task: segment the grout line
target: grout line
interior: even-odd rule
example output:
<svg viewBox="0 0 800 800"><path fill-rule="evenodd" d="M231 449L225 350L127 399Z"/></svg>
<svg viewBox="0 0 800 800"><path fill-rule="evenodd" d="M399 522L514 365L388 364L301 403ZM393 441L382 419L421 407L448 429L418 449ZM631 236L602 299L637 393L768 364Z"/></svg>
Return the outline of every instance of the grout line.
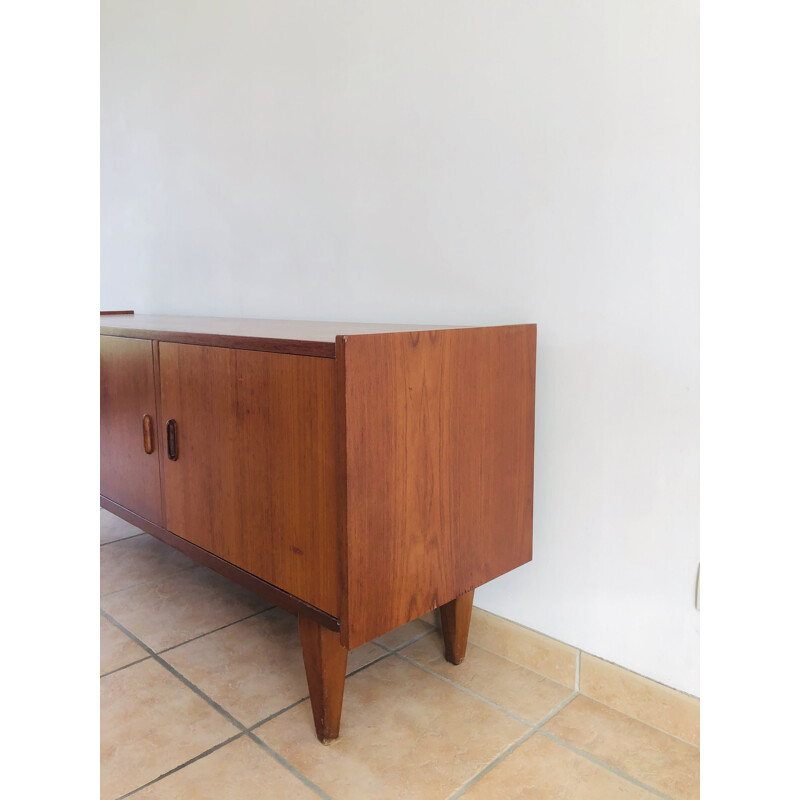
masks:
<svg viewBox="0 0 800 800"><path fill-rule="evenodd" d="M665 800L673 800L670 796L654 788L625 773L617 768L582 750L546 731L541 731L541 734L556 743L564 747L594 763L610 771L619 777L648 791Z"/></svg>
<svg viewBox="0 0 800 800"><path fill-rule="evenodd" d="M581 649L572 644L536 629L502 616L493 612L488 611L477 606L473 608L502 621L531 632L535 633L544 638L566 646L575 650Z"/></svg>
<svg viewBox="0 0 800 800"><path fill-rule="evenodd" d="M455 800L462 795L496 766L501 762L536 733L536 729L531 729L525 733L515 742L505 750L487 765L447 798L447 800Z"/></svg>
<svg viewBox="0 0 800 800"><path fill-rule="evenodd" d="M542 719L535 723L530 722L487 698L476 693L415 661L399 651L427 635L433 631L427 631L393 650L376 641L379 646L388 651L387 655L392 654L417 667L463 692L489 705L529 727L533 726L534 731L544 724L576 697L579 692L575 691L551 712Z"/></svg>
<svg viewBox="0 0 800 800"><path fill-rule="evenodd" d="M576 687L566 699L537 723L530 730L503 752L447 800L455 800L537 732L541 733L573 750L580 755L607 769L622 778L643 788L659 797L670 800L669 796L576 748L574 748L541 729L579 695L580 677L580 657L582 651L578 650L576 662ZM421 669L513 718L529 726L531 723L497 704L412 660L398 651L413 643L409 641L394 650L376 642L380 646L387 651L387 655L392 653L407 662ZM415 639L428 635L430 630Z"/></svg>
<svg viewBox="0 0 800 800"><path fill-rule="evenodd" d="M191 642L193 642L217 632L264 613L272 610L276 607L274 605L253 613L241 618L199 635L186 640L180 643L163 649L157 652L158 655L171 651Z"/></svg>
<svg viewBox="0 0 800 800"><path fill-rule="evenodd" d="M497 704L459 684L414 661L401 653L395 652L394 654L399 658L416 667L447 683L461 691L487 704L531 728L534 724Z"/></svg>
<svg viewBox="0 0 800 800"><path fill-rule="evenodd" d="M122 593L132 589L159 583L183 572L195 569L203 565L196 564L181 568L173 572L166 574L155 579L145 581L122 588L117 590L100 595L101 602L105 599Z"/></svg>
<svg viewBox="0 0 800 800"><path fill-rule="evenodd" d="M333 800L328 794L295 767L287 760L252 732L248 731L246 735L254 742L263 749L278 763L324 800Z"/></svg>
<svg viewBox="0 0 800 800"><path fill-rule="evenodd" d="M648 681L694 700L700 701L699 697L688 692L674 687L605 658L582 650L580 647L528 626L474 605L474 608L494 618L511 625L536 634L546 639L566 646L572 649L598 659L627 672L631 673ZM494 653L509 660L514 661L500 653ZM483 645L478 645L492 652L496 652Z"/></svg>
<svg viewBox="0 0 800 800"><path fill-rule="evenodd" d="M629 673L659 687L664 688L674 693L699 702L701 698L686 691L676 688L656 679L643 674L623 665L597 655L583 651L592 658L594 658L621 671Z"/></svg>
<svg viewBox="0 0 800 800"><path fill-rule="evenodd" d="M418 634L413 637L405 642L399 645L392 650L392 648L386 648L398 653L402 649L403 649L430 635L436 631L435 627L431 629Z"/></svg>
<svg viewBox="0 0 800 800"><path fill-rule="evenodd" d="M151 654L152 658L216 710L240 731L233 739L243 734L267 751L277 761L325 800L332 800L329 796L279 754L263 742L246 726L173 667L110 615L101 609L101 613L106 619L117 627ZM138 787L135 792L144 787Z"/></svg>
<svg viewBox="0 0 800 800"><path fill-rule="evenodd" d="M528 665L514 659L505 654L493 649L482 643L468 639L469 644L499 657L538 675L552 682L571 690L574 690L574 687L562 682L543 672L537 671Z"/></svg>
<svg viewBox="0 0 800 800"><path fill-rule="evenodd" d="M249 731L253 731L254 729L263 725L304 702L309 699L309 694L305 696L254 724L250 726ZM379 662L384 660L394 653L388 651L386 654L346 674L346 678L349 678Z"/></svg>
<svg viewBox="0 0 800 800"><path fill-rule="evenodd" d="M304 702L309 699L309 695L306 695L283 708L269 715L265 718L255 723L248 728L248 732L252 732L257 728L263 725Z"/></svg>
<svg viewBox="0 0 800 800"><path fill-rule="evenodd" d="M110 622L115 625L146 650L151 656L158 663L190 689L202 698L230 722L242 732L247 732L247 727L193 683L179 672L170 664L162 658L151 648L122 625L110 615L101 609L101 614Z"/></svg>
<svg viewBox="0 0 800 800"><path fill-rule="evenodd" d="M651 722L644 720L596 698L584 692L583 696L595 703L599 704L612 711L653 729L658 732L675 739L689 746L699 749L700 745L675 734L665 729L659 727Z"/></svg>
<svg viewBox="0 0 800 800"><path fill-rule="evenodd" d="M389 652L384 655L362 666L355 669L351 672L346 674L346 677L351 677L384 660L394 653Z"/></svg>
<svg viewBox="0 0 800 800"><path fill-rule="evenodd" d="M145 532L141 532L130 536L123 537L106 542L101 542L100 545L101 547L134 538L147 534Z"/></svg>
<svg viewBox="0 0 800 800"><path fill-rule="evenodd" d="M148 660L152 656L148 655L144 657L115 669L109 671L100 675L101 679L110 675L114 674L134 665L142 662Z"/></svg>
<svg viewBox="0 0 800 800"><path fill-rule="evenodd" d="M219 704L167 662L154 653L154 659L157 661L186 686L197 694L229 721L232 724L244 732L247 732L247 727Z"/></svg>
<svg viewBox="0 0 800 800"><path fill-rule="evenodd" d="M448 800L455 800L462 795L472 786L480 780L489 772L525 742L533 736L544 725L571 702L577 696L577 692L574 692L526 733L481 770L454 793L449 796Z"/></svg>
<svg viewBox="0 0 800 800"><path fill-rule="evenodd" d="M657 726L650 721L642 719L617 707L604 702L586 693L582 695L592 700L615 712L623 715L655 730L676 739L681 742L699 749L700 745L663 728ZM484 645L470 640L470 644L493 654L536 674L541 675L547 679L561 686L566 686L553 678L535 670L528 666L512 659L505 655L489 648ZM574 691L580 692L581 657L584 651L578 650L578 655L576 661L576 685ZM678 692L691 698L698 699L693 696L679 690L670 688L664 684L657 684L673 691ZM624 667L608 662L617 668L631 672L633 672ZM655 683L659 683L645 676L639 676ZM600 658L595 656L591 657Z"/></svg>
<svg viewBox="0 0 800 800"><path fill-rule="evenodd" d="M431 628L431 629L418 634L409 639L404 641L396 647L394 648L380 642L376 639L371 641L371 643L390 653L399 653L399 651L413 644L431 634L435 632L436 628Z"/></svg>
<svg viewBox="0 0 800 800"><path fill-rule="evenodd" d="M159 655L163 654L208 635L232 626L238 623L259 615L275 608L275 605L255 613L207 632L196 637L189 639L184 642L171 646L160 651L152 651L152 655ZM102 674L99 676L102 678L125 669L146 660L153 656L149 655L144 657L123 666ZM113 620L120 629L136 642L144 646L136 637ZM101 609L101 615L108 617L107 613ZM152 648L147 648L150 653Z"/></svg>
<svg viewBox="0 0 800 800"><path fill-rule="evenodd" d="M117 800L123 800L158 782L167 777L192 764L220 749L226 745L246 735L243 731L217 744L185 762L171 769L148 782L125 794L118 797Z"/></svg>
<svg viewBox="0 0 800 800"><path fill-rule="evenodd" d="M669 796L549 733L540 729L578 696L580 683L580 649L576 660L576 688L571 695L543 718L534 724L484 697L416 662L398 651L433 633L435 627L412 638L393 649L376 641L372 642L385 651L384 655L348 673L350 677L394 655L403 660L531 728L447 799L456 800L532 736L538 732L575 753L665 800L672 800ZM100 614L150 654L144 658L106 674L110 674L146 660L151 657L210 705L236 727L240 729L239 733L118 799L126 798L146 787L206 756L243 735L249 738L268 753L275 760L324 800L331 800L330 796L254 733L254 729L261 726L307 700L308 695L248 727L239 721L185 677L137 637L101 608ZM244 620L238 620L182 643L190 642ZM248 619L270 610L261 610L242 619ZM690 745L697 746L671 734L662 732ZM163 653L181 646L176 645L159 652Z"/></svg>
<svg viewBox="0 0 800 800"><path fill-rule="evenodd" d="M430 629L417 634L393 648L378 641L377 639L372 641L372 643L391 653L397 653L401 650L432 634L440 632L438 628L430 625Z"/></svg>
<svg viewBox="0 0 800 800"><path fill-rule="evenodd" d="M561 711L578 696L579 692L575 691L552 711L549 713L536 724L535 730L539 730Z"/></svg>

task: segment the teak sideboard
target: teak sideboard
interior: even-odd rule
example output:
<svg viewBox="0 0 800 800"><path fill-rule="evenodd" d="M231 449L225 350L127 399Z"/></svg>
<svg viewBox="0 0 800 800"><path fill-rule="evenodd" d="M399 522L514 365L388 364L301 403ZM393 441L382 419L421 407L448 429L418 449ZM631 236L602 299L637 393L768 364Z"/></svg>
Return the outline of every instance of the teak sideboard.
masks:
<svg viewBox="0 0 800 800"><path fill-rule="evenodd" d="M348 651L439 607L446 659L459 664L465 653L474 588L532 559L532 527L536 326L445 327L152 316L117 312L101 314L101 506L297 616L317 738L324 742L338 736Z"/></svg>

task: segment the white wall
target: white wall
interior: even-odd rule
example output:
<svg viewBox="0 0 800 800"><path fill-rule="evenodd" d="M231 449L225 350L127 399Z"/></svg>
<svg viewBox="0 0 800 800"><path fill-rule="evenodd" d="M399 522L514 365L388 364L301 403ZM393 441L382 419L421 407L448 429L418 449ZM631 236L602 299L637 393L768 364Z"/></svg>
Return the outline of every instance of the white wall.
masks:
<svg viewBox="0 0 800 800"><path fill-rule="evenodd" d="M696 0L190 0L113 0L102 4L102 306L155 313L480 324L539 322L534 561L478 591L476 604L687 692L699 693L699 615L693 604L698 552L698 10Z"/></svg>

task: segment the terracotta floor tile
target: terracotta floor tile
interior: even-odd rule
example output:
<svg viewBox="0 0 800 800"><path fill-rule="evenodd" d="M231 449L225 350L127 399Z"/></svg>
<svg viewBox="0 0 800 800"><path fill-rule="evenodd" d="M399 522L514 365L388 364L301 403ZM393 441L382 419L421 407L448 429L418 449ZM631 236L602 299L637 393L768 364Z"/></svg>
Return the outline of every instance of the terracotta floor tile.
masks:
<svg viewBox="0 0 800 800"><path fill-rule="evenodd" d="M540 734L534 734L462 795L463 800L652 800L657 796L647 791Z"/></svg>
<svg viewBox="0 0 800 800"><path fill-rule="evenodd" d="M391 656L354 675L346 682L340 738L326 747L316 740L309 702L305 702L256 729L255 733L332 797L341 800L388 798L433 798L444 800L529 730L527 726L401 659Z"/></svg>
<svg viewBox="0 0 800 800"><path fill-rule="evenodd" d="M588 654L583 654L581 660L581 693L646 723L698 745L700 740L700 714L699 699L659 684L621 667Z"/></svg>
<svg viewBox="0 0 800 800"><path fill-rule="evenodd" d="M144 532L108 511L100 508L100 545L134 536L140 535Z"/></svg>
<svg viewBox="0 0 800 800"><path fill-rule="evenodd" d="M380 658L387 656L386 651L375 644L371 642L363 645L349 652L347 668L348 675Z"/></svg>
<svg viewBox="0 0 800 800"><path fill-rule="evenodd" d="M155 660L151 659L101 678L101 799L107 800L131 791L237 733L237 729Z"/></svg>
<svg viewBox="0 0 800 800"><path fill-rule="evenodd" d="M136 800L266 800L270 798L277 800L315 800L319 796L288 770L281 765L266 751L247 737L242 737L150 786L135 795Z"/></svg>
<svg viewBox="0 0 800 800"><path fill-rule="evenodd" d="M296 618L278 609L274 609L168 651L162 657L245 725L249 726L307 696L308 692ZM352 671L387 653L371 643L349 653L348 670Z"/></svg>
<svg viewBox="0 0 800 800"><path fill-rule="evenodd" d="M469 644L464 661L457 667L444 659L444 647L440 634L426 636L400 651L405 656L534 724L539 722L556 708L572 694L572 690L545 677L488 651L474 644Z"/></svg>
<svg viewBox="0 0 800 800"><path fill-rule="evenodd" d="M112 593L143 583L162 579L169 575L196 566L196 562L171 547L148 535L144 535L112 542L100 548L100 575L101 595Z"/></svg>
<svg viewBox="0 0 800 800"><path fill-rule="evenodd" d="M575 679L578 650L561 642L497 616L474 607L470 627L469 640L488 650L520 664L571 688L575 688Z"/></svg>
<svg viewBox="0 0 800 800"><path fill-rule="evenodd" d="M256 734L336 800L389 798L445 800L530 730L528 726L383 649L400 649L406 658L535 724L570 696L573 649L530 631L516 637L518 627L476 609L466 660L457 667L444 660L442 640L427 615L349 653L340 739L326 747L317 742L307 699L257 729ZM172 646L162 657L243 723L249 726L307 696L307 687L295 617L275 608L251 617L269 604L101 509L101 607L157 652ZM565 746L571 746L676 800L699 798L699 749L580 694L542 728L561 742L537 732L463 794L467 800L645 800L655 795ZM101 616L101 674L112 672L101 679L101 798L117 798L237 734L239 730L154 659L136 662L148 653ZM311 799L316 793L248 738L242 737L137 793L135 797L192 800L247 800L264 797ZM625 711L661 727L677 724L687 739L696 735L694 707L681 708L678 720L664 716L662 699L644 679L629 685L604 672L605 662L584 655L582 682L595 696L628 704ZM530 669L537 663L548 676Z"/></svg>
<svg viewBox="0 0 800 800"><path fill-rule="evenodd" d="M438 608L422 615L419 619L427 623L433 627L440 627L440 621L438 615Z"/></svg>
<svg viewBox="0 0 800 800"><path fill-rule="evenodd" d="M693 800L699 797L699 749L583 696L579 695L542 728L546 731L653 788L665 793L678 800Z"/></svg>
<svg viewBox="0 0 800 800"><path fill-rule="evenodd" d="M393 630L377 638L375 641L384 646L390 649L397 649L403 646L416 637L428 632L435 630L432 625L420 618L412 621Z"/></svg>
<svg viewBox="0 0 800 800"><path fill-rule="evenodd" d="M100 671L101 675L120 668L138 660L148 657L148 653L129 637L108 621L101 614L100 619Z"/></svg>
<svg viewBox="0 0 800 800"><path fill-rule="evenodd" d="M269 604L244 589L205 567L197 567L177 573L158 582L136 587L102 598L101 607L147 645L157 651L176 645L264 609Z"/></svg>

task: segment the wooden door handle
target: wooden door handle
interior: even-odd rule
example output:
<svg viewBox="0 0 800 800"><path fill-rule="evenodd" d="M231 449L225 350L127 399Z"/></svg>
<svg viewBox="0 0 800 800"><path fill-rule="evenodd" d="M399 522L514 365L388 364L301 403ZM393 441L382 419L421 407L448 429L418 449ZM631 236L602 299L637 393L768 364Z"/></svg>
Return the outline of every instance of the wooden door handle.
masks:
<svg viewBox="0 0 800 800"><path fill-rule="evenodd" d="M142 419L143 433L143 443L145 454L152 454L154 448L153 425L153 421L151 415L145 414Z"/></svg>
<svg viewBox="0 0 800 800"><path fill-rule="evenodd" d="M176 420L170 419L166 424L167 451L169 459L175 461L178 459L177 430Z"/></svg>

